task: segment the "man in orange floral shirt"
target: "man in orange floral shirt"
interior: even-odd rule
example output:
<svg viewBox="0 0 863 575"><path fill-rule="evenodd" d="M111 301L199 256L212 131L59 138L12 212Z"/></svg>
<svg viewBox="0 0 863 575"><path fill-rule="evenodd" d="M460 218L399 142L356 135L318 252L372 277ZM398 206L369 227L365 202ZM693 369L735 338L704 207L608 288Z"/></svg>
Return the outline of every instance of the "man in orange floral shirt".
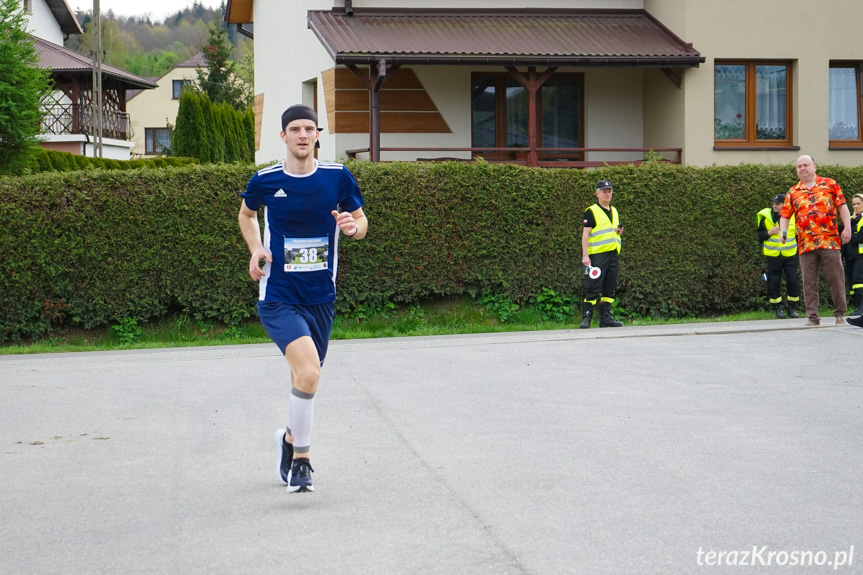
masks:
<svg viewBox="0 0 863 575"><path fill-rule="evenodd" d="M782 243L786 240L789 220L792 214L796 216L796 236L798 244L800 267L802 272L805 304L808 321L805 326L820 326L820 318L818 314L819 294L818 290L819 270L823 267L825 278L830 285L836 326L845 324L844 315L847 309L844 272L841 257L841 245L850 241L850 214L841 188L834 180L817 176L815 163L810 156L804 155L797 158L796 169L800 180L787 194L781 213L780 226ZM837 224L837 213L845 226L840 238Z"/></svg>

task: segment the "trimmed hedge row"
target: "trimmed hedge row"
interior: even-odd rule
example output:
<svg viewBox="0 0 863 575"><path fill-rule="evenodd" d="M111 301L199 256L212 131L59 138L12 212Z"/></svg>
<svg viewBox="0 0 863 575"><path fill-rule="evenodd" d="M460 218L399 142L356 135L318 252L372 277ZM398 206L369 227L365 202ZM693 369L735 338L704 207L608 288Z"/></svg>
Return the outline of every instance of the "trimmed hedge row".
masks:
<svg viewBox="0 0 863 575"><path fill-rule="evenodd" d="M349 164L364 191L371 227L366 241L340 241L339 309L412 302L421 298L466 294L503 296L520 303L548 288L567 296L579 296L583 288L580 241L583 209L595 201L594 184L605 177L615 184L614 202L625 225L618 298L625 309L661 318L746 311L763 301L763 260L755 233L755 214L797 181L793 167L749 165L701 168L657 164L611 167L599 170L531 169L513 165L438 163ZM0 340L40 336L59 325L104 326L130 318L145 321L180 308L199 318L234 324L254 314L258 286L247 277L248 254L237 227L239 195L254 170L253 166L198 165L160 170L70 172L0 179ZM836 178L849 196L863 187L863 168L821 167L818 174Z"/></svg>
<svg viewBox="0 0 863 575"><path fill-rule="evenodd" d="M158 157L125 161L77 155L55 150L47 150L43 148L33 159L28 168L30 173L53 172L60 172L97 169L118 170L133 170L145 168L160 168L184 166L198 163L198 159L183 157Z"/></svg>

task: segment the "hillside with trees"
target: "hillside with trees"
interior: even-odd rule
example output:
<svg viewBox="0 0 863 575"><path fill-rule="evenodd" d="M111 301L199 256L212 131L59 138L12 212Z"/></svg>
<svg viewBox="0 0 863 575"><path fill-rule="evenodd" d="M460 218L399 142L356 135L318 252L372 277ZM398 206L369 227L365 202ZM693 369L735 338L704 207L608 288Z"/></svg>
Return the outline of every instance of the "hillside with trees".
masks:
<svg viewBox="0 0 863 575"><path fill-rule="evenodd" d="M105 54L103 62L146 78L158 78L175 66L198 53L207 42L209 25L213 22L222 22L225 7L223 2L220 9L214 10L196 2L191 6L178 11L163 21L155 21L148 15L127 17L115 15L111 10L101 13L102 27L102 46ZM251 86L252 41L237 32L236 25L227 25L227 35L232 51L232 60L237 63L236 74ZM65 43L66 47L88 56L92 53L93 41L93 24L92 11L76 13L85 34L71 36Z"/></svg>

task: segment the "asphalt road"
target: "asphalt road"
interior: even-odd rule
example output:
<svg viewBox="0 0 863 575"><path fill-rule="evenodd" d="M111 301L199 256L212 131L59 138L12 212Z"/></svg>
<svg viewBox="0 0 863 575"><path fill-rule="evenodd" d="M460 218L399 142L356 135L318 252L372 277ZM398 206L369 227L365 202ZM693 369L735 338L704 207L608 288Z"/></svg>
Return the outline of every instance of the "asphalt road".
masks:
<svg viewBox="0 0 863 575"><path fill-rule="evenodd" d="M524 574L863 573L863 330L852 326L802 329L802 319L506 334L333 341L317 397L312 445L315 493L287 494L277 477L273 430L284 424L289 388L287 365L274 345L261 345L0 357L0 574L48 574Z"/></svg>

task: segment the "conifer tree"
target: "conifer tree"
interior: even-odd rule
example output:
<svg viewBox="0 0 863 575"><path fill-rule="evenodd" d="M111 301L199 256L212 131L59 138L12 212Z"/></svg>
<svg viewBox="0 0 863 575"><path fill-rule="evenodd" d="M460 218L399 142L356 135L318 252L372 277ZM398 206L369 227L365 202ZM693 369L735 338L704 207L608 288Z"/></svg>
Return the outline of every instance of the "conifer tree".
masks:
<svg viewBox="0 0 863 575"><path fill-rule="evenodd" d="M245 129L246 141L246 146L247 162L254 162L255 158L255 116L253 107L249 105L246 109L243 119L243 124Z"/></svg>
<svg viewBox="0 0 863 575"><path fill-rule="evenodd" d="M180 98L177 118L172 137L172 155L180 157L194 157L205 163L209 161L209 154L207 136L204 117L199 95L193 90L183 90Z"/></svg>
<svg viewBox="0 0 863 575"><path fill-rule="evenodd" d="M240 144L240 135L237 130L243 128L239 124L240 112L234 109L227 104L222 104L222 113L225 118L225 128L227 132L226 137L227 148L230 150L231 162L239 162L243 161L242 147Z"/></svg>
<svg viewBox="0 0 863 575"><path fill-rule="evenodd" d="M200 99L204 122L206 138L209 140L209 156L201 161L215 163L220 163L224 162L225 154L225 146L220 123L213 112L213 104L206 94L202 92Z"/></svg>
<svg viewBox="0 0 863 575"><path fill-rule="evenodd" d="M38 68L38 58L33 40L27 32L27 23L20 0L0 0L0 174L16 174L23 170L37 153L42 113L41 104L43 99L51 93L50 71Z"/></svg>
<svg viewBox="0 0 863 575"><path fill-rule="evenodd" d="M201 50L207 65L206 69L197 68L198 85L201 91L208 96L212 103L226 102L236 109L242 109L246 106L243 101L243 89L237 85L236 64L231 59L232 49L228 39L227 31L220 22L213 20L208 27L208 37Z"/></svg>
<svg viewBox="0 0 863 575"><path fill-rule="evenodd" d="M234 142L234 146L236 151L236 162L248 162L248 155L246 151L246 140L245 129L243 123L243 113L238 110L230 109Z"/></svg>
<svg viewBox="0 0 863 575"><path fill-rule="evenodd" d="M216 106L220 120L222 124L222 131L225 144L225 163L234 163L238 161L237 137L234 119L236 115L235 110L226 103L222 102Z"/></svg>

